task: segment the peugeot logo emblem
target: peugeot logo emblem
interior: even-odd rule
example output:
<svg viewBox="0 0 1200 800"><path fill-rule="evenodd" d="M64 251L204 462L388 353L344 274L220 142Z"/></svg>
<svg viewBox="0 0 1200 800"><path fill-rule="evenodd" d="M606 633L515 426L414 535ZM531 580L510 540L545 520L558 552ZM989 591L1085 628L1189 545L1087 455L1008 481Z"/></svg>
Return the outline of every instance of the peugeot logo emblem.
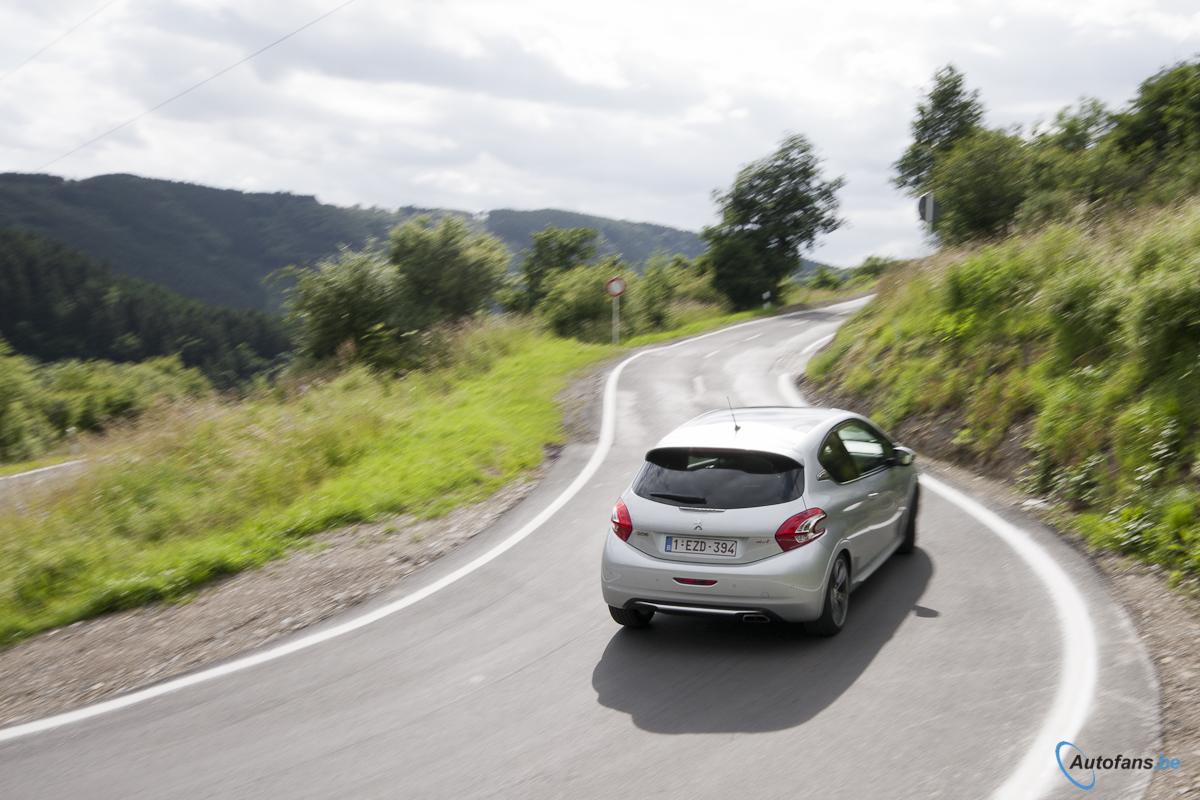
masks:
<svg viewBox="0 0 1200 800"><path fill-rule="evenodd" d="M697 522L694 526L693 530L696 531L701 531L703 530L702 525L701 523Z"/></svg>

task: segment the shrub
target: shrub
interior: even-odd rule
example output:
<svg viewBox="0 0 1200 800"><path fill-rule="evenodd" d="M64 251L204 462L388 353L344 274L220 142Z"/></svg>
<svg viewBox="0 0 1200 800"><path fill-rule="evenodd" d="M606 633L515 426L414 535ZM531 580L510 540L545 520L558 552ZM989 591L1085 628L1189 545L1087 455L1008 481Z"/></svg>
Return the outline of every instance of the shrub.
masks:
<svg viewBox="0 0 1200 800"><path fill-rule="evenodd" d="M610 262L605 264L580 266L555 274L549 281L546 295L537 308L537 312L556 334L591 341L603 341L611 336L611 300L604 290L605 282L621 272L631 290L621 299L628 304L634 292L635 278L618 263Z"/></svg>

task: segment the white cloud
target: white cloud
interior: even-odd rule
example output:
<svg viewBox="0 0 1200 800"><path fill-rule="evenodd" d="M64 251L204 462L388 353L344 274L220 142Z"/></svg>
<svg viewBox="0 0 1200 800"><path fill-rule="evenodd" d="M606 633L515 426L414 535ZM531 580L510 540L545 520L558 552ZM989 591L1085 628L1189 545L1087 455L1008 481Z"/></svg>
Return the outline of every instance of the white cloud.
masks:
<svg viewBox="0 0 1200 800"><path fill-rule="evenodd" d="M910 256L926 248L911 202L889 186L890 165L906 144L912 109L934 69L953 60L982 91L992 125L1029 124L1086 94L1119 106L1151 72L1200 50L1200 16L1182 0L1151 0L860 2L815 5L781 1L699 2L428 0L400 4L363 0L109 139L56 164L54 171L74 177L121 171L257 190L289 190L340 203L460 207L557 207L696 228L712 220L711 190L726 185L741 164L767 154L786 130L807 133L833 173L847 175L842 211L851 224L824 241L816 256L851 264L872 251ZM7 110L0 132L0 157L8 170L31 170L329 8L333 0L271 0L259 3L142 0L114 5L31 64L0 82L0 102ZM91 11L93 0L48 3L20 0L0 8L0 73Z"/></svg>

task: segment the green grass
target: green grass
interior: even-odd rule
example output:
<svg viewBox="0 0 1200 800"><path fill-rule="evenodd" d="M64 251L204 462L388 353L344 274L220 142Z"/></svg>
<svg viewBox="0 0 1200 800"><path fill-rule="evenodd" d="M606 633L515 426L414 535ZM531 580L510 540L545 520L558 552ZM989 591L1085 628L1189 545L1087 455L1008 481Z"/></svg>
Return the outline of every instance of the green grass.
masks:
<svg viewBox="0 0 1200 800"><path fill-rule="evenodd" d="M180 597L212 579L260 565L303 542L305 537L332 527L398 513L432 517L483 498L541 462L545 445L562 441L561 415L554 399L575 371L615 352L612 348L553 338L523 326L503 323L468 334L452 366L395 381L354 369L325 382L286 394L282 389L238 403L201 402L175 407L118 439L83 478L25 511L0 518L0 642L10 642L39 631L113 610Z"/></svg>
<svg viewBox="0 0 1200 800"><path fill-rule="evenodd" d="M967 251L947 251L882 278L876 300L841 328L831 345L809 362L808 373L813 381L859 397L885 427L925 414L958 421L952 440L962 455L985 462L999 445L1020 429L1029 458L1015 478L1032 491L1055 499L1092 544L1167 566L1176 579L1194 583L1200 575L1200 299L1200 202L1089 227L1063 225Z"/></svg>

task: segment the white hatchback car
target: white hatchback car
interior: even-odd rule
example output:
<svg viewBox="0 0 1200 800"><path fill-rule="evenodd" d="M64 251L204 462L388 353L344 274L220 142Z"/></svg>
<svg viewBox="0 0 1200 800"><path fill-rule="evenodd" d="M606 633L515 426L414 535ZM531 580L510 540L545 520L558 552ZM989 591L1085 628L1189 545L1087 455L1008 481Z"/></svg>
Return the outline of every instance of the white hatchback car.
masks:
<svg viewBox="0 0 1200 800"><path fill-rule="evenodd" d="M603 554L601 591L615 621L628 627L645 627L656 613L716 615L756 622L774 620L805 623L810 632L826 636L838 633L846 622L850 592L895 552L911 552L915 546L919 491L913 451L892 443L869 419L849 412L826 408L749 407L708 412L675 429L650 450L639 473L615 505Z"/></svg>

